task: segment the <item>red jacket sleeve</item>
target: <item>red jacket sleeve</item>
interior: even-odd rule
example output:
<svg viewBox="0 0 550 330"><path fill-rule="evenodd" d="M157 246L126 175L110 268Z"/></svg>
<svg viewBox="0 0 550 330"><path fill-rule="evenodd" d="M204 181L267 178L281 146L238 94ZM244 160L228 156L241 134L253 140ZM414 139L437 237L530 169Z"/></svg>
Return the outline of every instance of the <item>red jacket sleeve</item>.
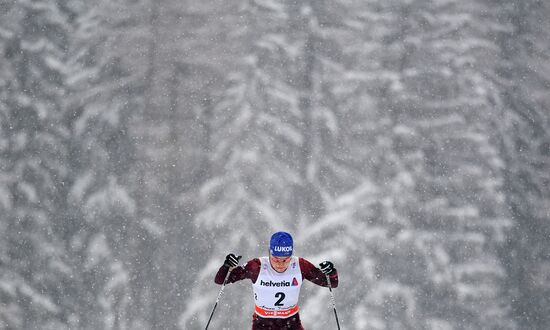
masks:
<svg viewBox="0 0 550 330"><path fill-rule="evenodd" d="M247 262L246 264L237 266L238 267L233 268L227 279L227 284L236 282L245 279L250 279L254 284L259 274L261 262L257 257ZM223 284L226 276L229 269L222 265L218 271L215 277L215 283L219 284Z"/></svg>
<svg viewBox="0 0 550 330"><path fill-rule="evenodd" d="M304 278L316 284L321 286L328 287L326 276L321 270L316 267L309 261L303 258L299 258L299 263L303 278ZM336 269L334 269L333 273L329 275L330 280L332 289L338 287L338 274Z"/></svg>

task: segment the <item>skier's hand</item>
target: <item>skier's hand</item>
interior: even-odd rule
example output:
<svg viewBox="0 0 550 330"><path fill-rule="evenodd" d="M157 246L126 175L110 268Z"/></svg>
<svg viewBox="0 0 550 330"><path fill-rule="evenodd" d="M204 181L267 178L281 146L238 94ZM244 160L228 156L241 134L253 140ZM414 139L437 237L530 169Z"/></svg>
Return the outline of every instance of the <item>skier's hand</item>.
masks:
<svg viewBox="0 0 550 330"><path fill-rule="evenodd" d="M331 274L335 269L333 263L329 261L325 261L319 264L321 271L325 274Z"/></svg>
<svg viewBox="0 0 550 330"><path fill-rule="evenodd" d="M227 255L225 260L224 262L224 266L228 267L226 268L231 268L236 266L239 264L239 260L243 257L241 256L234 256L236 255L232 253Z"/></svg>

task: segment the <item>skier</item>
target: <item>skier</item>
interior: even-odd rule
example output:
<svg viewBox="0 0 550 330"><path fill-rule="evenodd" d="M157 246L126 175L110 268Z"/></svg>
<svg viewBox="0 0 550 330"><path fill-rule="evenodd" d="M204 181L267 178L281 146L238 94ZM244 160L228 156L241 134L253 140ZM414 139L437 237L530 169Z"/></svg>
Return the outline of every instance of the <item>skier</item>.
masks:
<svg viewBox="0 0 550 330"><path fill-rule="evenodd" d="M293 256L293 238L288 232L276 232L271 237L268 257L254 258L242 266L238 265L241 257L231 253L227 255L224 263L218 271L215 277L215 283L219 284L235 282L245 279L250 279L253 284L255 311L253 315L252 330L303 330L298 311L298 303L300 288L304 278L318 285L326 287L330 285L335 289L338 285L338 274L332 262L326 261L319 264L320 269L304 258ZM331 283L327 283L327 274ZM229 276L225 279L229 271Z"/></svg>

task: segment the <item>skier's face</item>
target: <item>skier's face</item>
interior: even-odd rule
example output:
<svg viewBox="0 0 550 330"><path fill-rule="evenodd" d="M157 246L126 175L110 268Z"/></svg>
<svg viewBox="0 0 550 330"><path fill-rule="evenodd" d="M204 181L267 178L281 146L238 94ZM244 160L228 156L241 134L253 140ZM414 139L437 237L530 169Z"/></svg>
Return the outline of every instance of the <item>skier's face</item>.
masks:
<svg viewBox="0 0 550 330"><path fill-rule="evenodd" d="M270 255L270 261L272 268L278 272L283 272L288 268L291 258L292 257L277 257Z"/></svg>

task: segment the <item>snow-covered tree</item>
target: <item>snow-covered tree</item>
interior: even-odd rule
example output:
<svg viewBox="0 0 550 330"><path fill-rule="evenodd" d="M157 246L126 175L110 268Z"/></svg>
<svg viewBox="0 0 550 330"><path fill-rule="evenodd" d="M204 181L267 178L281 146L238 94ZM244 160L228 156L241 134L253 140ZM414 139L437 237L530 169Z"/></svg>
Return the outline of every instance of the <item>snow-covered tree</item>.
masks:
<svg viewBox="0 0 550 330"><path fill-rule="evenodd" d="M5 284L8 310L2 313L5 326L9 328L42 328L47 329L80 328L85 329L112 328L125 305L115 301L125 298L126 282L119 282L125 271L120 262L115 261L119 233L127 234L124 223L131 214L133 202L117 182L131 151L124 137L124 97L112 78L117 79L116 66L106 62L98 46L104 34L98 33L102 23L97 11L89 7L90 3L78 1L21 1L11 6L2 21L5 81L2 87L2 133L5 137L2 171L5 182L2 196L8 211L5 222L7 236L1 238L7 255Z"/></svg>
<svg viewBox="0 0 550 330"><path fill-rule="evenodd" d="M354 62L352 79L363 88L353 90L353 96L362 91L376 102L372 123L381 130L372 135L372 160L364 167L371 177L364 183L368 190L349 190L354 199L364 202L349 203L344 214L351 215L350 229L368 235L363 239L350 233L350 245L364 254L364 258L354 258L356 268L349 270L357 279L362 277L359 294L349 302L355 307L348 317L357 328L458 328L481 327L514 328L504 288L506 274L498 255L510 222L504 210L501 174L502 164L491 131L491 91L495 86L485 72L493 68L487 58L496 54L498 49L489 33L503 28L495 16L486 17L478 14L487 11L480 5L471 3L422 1L418 2L385 1L363 6L359 4L350 12L349 25L363 32L365 42L348 48Z"/></svg>
<svg viewBox="0 0 550 330"><path fill-rule="evenodd" d="M207 251L214 256L199 277L201 284L193 293L193 297L206 297L202 292L207 285L213 297L216 288L211 285L211 278L228 249L244 254L246 259L266 253L267 240L273 231L285 229L295 234L299 251L305 254L318 249L314 246L300 245L301 235L305 236L321 215L325 213L325 204L334 199L335 190L344 191L352 179L344 175L343 170L353 168L353 162L341 148L346 136L346 128L337 120L335 104L323 92L337 82L331 70L340 71L337 59L338 49L334 34L326 33L331 29L339 29L338 25L325 19L330 9L325 5L316 2L269 1L255 3L245 2L239 15L243 16L244 28L237 31L233 38L243 46L243 56L239 68L228 76L229 86L219 94L213 109L211 128L211 175L200 191L202 210L195 221L207 240L217 242ZM209 301L195 298L182 317L182 328L198 328L205 319ZM232 319L231 324L244 326L248 320ZM238 314L246 314L252 306L246 304Z"/></svg>
<svg viewBox="0 0 550 330"><path fill-rule="evenodd" d="M544 329L550 326L549 310L547 300L550 288L548 273L550 268L548 236L550 232L548 221L550 191L549 187L550 145L549 129L550 125L548 88L550 84L550 75L548 55L550 48L548 41L550 37L548 22L543 18L550 13L550 7L543 1L507 2L500 20L508 23L509 28L495 35L502 50L502 58L496 64L499 69L494 81L499 87L501 97L495 105L500 111L500 115L494 124L495 130L499 132L501 150L505 163L505 188L506 198L514 223L513 231L509 237L508 243L502 251L502 256L507 268L510 299L514 301L513 306L515 315L521 328Z"/></svg>
<svg viewBox="0 0 550 330"><path fill-rule="evenodd" d="M9 307L0 314L1 326L6 329L23 328L63 329L66 324L64 303L65 287L59 285L60 280L70 278L70 267L66 262L64 242L57 236L58 212L63 206L63 196L68 170L66 159L68 151L64 142L69 133L63 122L64 116L62 100L67 91L64 83L66 52L69 46L70 18L62 4L51 1L21 1L6 5L7 12L2 12L2 93L1 109L2 158L2 237L3 254L1 286L2 306Z"/></svg>

